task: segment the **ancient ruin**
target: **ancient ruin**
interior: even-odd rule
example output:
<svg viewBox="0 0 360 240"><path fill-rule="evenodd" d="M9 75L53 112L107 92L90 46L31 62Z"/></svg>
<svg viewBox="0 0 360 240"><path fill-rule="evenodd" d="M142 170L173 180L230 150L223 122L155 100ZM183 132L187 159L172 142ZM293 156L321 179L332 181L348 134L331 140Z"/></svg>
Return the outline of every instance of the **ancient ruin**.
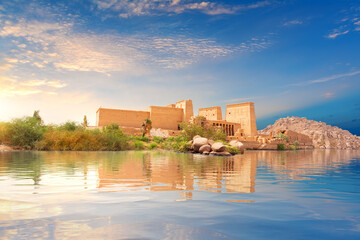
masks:
<svg viewBox="0 0 360 240"><path fill-rule="evenodd" d="M194 121L193 107L192 100L183 100L167 106L151 106L147 109L143 111L116 109L102 108L102 107L97 110L97 118L96 127L102 127L112 123L117 123L126 132L130 134L136 134L144 120L148 118L152 121L152 125L153 129L160 129L163 131L167 131L169 135L176 135L180 129L180 123ZM241 140L256 140L257 130L254 103L250 102L245 103L226 105L225 119L223 120L221 108L219 107L200 108L198 116L204 116L204 125L208 126L219 127L224 131L230 140L236 139Z"/></svg>

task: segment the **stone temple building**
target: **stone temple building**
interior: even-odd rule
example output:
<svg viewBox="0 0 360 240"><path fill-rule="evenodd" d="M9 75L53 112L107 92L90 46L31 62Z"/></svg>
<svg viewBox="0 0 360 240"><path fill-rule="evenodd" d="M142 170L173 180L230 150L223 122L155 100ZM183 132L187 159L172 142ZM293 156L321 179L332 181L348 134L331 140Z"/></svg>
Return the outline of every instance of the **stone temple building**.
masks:
<svg viewBox="0 0 360 240"><path fill-rule="evenodd" d="M101 106L96 113L96 127L102 127L112 123L117 123L126 132L130 134L136 133L140 128L146 117L152 121L152 127L155 129L160 129L173 132L172 136L177 134L175 133L180 130L179 124L183 122L194 121L193 107L192 100L183 100L167 106L151 106L147 109L143 111L116 109L102 108ZM219 107L200 108L198 115L204 117L204 124L208 126L220 127L227 135L231 139L249 139L254 138L257 134L256 120L254 107L254 103L250 102L245 103L226 105L225 115L225 119L223 120L221 108Z"/></svg>

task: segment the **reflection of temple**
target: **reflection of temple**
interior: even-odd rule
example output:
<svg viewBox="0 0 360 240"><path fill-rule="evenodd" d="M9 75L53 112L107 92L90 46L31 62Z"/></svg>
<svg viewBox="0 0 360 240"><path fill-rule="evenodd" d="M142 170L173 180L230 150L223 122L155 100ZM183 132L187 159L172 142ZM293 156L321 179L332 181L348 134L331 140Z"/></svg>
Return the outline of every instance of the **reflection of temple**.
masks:
<svg viewBox="0 0 360 240"><path fill-rule="evenodd" d="M200 158L200 156L184 154L182 159L177 155L172 153L166 154L162 154L157 158L156 153L150 152L143 154L138 154L135 152L128 152L126 157L121 160L112 162L105 162L99 166L98 175L99 179L98 186L103 191L134 191L139 190L162 191L170 191L179 190L190 191L195 190L234 193L250 193L255 191L255 178L257 161L255 155L244 155L231 158ZM185 198L191 198L192 192L185 193Z"/></svg>

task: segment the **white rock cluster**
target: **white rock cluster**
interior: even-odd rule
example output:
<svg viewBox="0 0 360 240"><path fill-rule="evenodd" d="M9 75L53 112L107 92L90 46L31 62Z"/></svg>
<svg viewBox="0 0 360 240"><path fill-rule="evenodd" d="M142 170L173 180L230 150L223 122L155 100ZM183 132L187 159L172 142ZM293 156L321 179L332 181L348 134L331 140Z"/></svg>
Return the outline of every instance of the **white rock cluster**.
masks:
<svg viewBox="0 0 360 240"><path fill-rule="evenodd" d="M206 155L227 156L231 156L231 154L230 153L226 151L226 145L225 145L221 142L215 142L206 138L196 135L190 143L192 144L190 148L194 151L192 152L200 153ZM242 153L244 153L244 145L240 142L236 140L234 140L229 143L230 146L235 147Z"/></svg>
<svg viewBox="0 0 360 240"><path fill-rule="evenodd" d="M315 148L330 149L360 149L360 137L353 135L349 131L340 129L340 128L328 125L323 122L320 122L298 117L288 117L279 119L272 125L270 125L264 129L259 131L260 134L270 134L271 132L275 135L278 130L284 130L288 129L293 131L299 133L309 136L312 140L313 145Z"/></svg>

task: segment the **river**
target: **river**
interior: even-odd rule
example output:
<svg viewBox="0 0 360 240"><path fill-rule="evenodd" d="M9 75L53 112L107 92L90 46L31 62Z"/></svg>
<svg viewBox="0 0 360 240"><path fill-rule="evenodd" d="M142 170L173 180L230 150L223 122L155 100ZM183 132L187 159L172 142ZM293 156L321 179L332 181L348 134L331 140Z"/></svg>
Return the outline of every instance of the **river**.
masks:
<svg viewBox="0 0 360 240"><path fill-rule="evenodd" d="M308 151L246 151L244 155L229 157L215 157L160 151L88 152L0 152L0 239L215 239L360 239L360 151L322 150Z"/></svg>

